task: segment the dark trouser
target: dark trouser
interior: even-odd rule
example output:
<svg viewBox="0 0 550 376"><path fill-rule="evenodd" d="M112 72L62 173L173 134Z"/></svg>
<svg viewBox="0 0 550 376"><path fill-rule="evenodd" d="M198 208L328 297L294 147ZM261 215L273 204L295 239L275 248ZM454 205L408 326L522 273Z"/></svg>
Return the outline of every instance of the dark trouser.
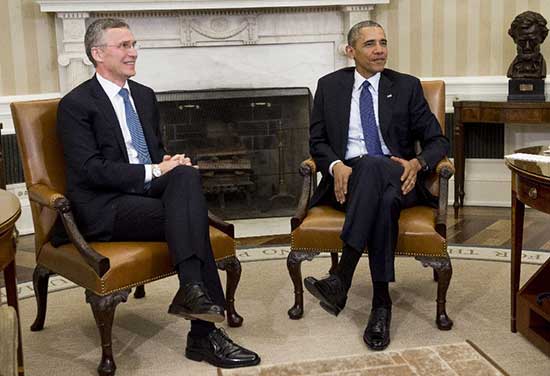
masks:
<svg viewBox="0 0 550 376"><path fill-rule="evenodd" d="M209 226L206 201L202 191L200 174L197 169L187 166L178 166L166 174L151 181L151 186L146 195L122 195L113 200L112 205L116 211L115 222L112 235L112 241L166 241L175 267L183 261L194 255L201 260L202 267L201 271L202 279L209 294L215 303L225 307L225 301L223 291L214 259L209 236Z"/></svg>
<svg viewBox="0 0 550 376"><path fill-rule="evenodd" d="M344 243L361 252L368 248L369 263L373 282L395 282L394 260L398 234L398 222L401 210L417 204L419 200L418 186L406 195L402 195L400 178L403 172L403 167L398 163L386 157L375 157L365 156L360 158L346 162L353 170L348 183L348 192L344 206L338 204L334 199L333 204L337 209L345 211L346 215L341 237Z"/></svg>

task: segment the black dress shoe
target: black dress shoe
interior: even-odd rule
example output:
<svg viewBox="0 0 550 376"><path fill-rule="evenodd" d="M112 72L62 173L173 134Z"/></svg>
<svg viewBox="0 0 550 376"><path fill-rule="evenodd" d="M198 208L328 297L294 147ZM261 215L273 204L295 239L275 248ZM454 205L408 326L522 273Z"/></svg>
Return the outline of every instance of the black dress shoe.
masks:
<svg viewBox="0 0 550 376"><path fill-rule="evenodd" d="M334 275L331 275L323 279L319 280L313 277L307 277L304 279L304 283L307 290L320 301L321 307L330 313L336 316L342 311L345 306L347 299L347 290L338 276Z"/></svg>
<svg viewBox="0 0 550 376"><path fill-rule="evenodd" d="M217 367L224 368L236 368L256 365L260 363L260 357L255 353L234 343L227 335L223 329L217 328L204 337L193 337L188 334L185 356L189 359L196 361L205 361Z"/></svg>
<svg viewBox="0 0 550 376"><path fill-rule="evenodd" d="M222 322L224 319L224 308L214 303L209 296L203 284L201 283L189 283L179 289L172 302L169 308L168 313L181 316L187 319L198 319L211 322Z"/></svg>
<svg viewBox="0 0 550 376"><path fill-rule="evenodd" d="M372 350L378 351L382 351L389 345L390 341L391 307L379 307L372 309L367 326L365 330L363 338L368 347Z"/></svg>

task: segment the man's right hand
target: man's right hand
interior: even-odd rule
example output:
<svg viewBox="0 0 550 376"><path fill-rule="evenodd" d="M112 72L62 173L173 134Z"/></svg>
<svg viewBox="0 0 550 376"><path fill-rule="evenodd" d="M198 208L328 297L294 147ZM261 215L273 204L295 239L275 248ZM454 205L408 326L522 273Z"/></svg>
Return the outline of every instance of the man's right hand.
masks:
<svg viewBox="0 0 550 376"><path fill-rule="evenodd" d="M334 188L335 196L338 203L343 204L345 203L346 199L349 178L352 173L352 168L348 167L342 162L338 162L333 166Z"/></svg>
<svg viewBox="0 0 550 376"><path fill-rule="evenodd" d="M168 155L163 155L163 161L159 164L159 168L160 168L163 175L179 165L193 166L189 157L185 157L185 154L176 154L172 156Z"/></svg>

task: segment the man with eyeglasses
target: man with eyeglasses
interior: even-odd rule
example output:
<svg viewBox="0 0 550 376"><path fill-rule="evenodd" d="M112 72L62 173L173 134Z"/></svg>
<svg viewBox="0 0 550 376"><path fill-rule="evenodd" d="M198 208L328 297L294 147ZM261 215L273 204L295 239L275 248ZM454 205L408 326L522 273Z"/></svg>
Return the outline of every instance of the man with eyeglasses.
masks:
<svg viewBox="0 0 550 376"><path fill-rule="evenodd" d="M216 328L214 323L223 321L225 300L211 249L206 201L202 192L199 172L183 154L167 155L162 142L159 124L159 115L154 90L128 79L136 74L137 45L128 24L119 19L98 19L88 26L85 37L85 50L96 71L94 76L68 93L59 103L57 128L62 141L67 168L67 195L72 203L77 222L84 236L91 241L153 241L166 240L180 283L180 287L169 308L169 313L191 319L191 328L187 338L186 357L196 361L204 360L217 367L232 368L256 365L261 361L257 354L234 343L221 328Z"/></svg>

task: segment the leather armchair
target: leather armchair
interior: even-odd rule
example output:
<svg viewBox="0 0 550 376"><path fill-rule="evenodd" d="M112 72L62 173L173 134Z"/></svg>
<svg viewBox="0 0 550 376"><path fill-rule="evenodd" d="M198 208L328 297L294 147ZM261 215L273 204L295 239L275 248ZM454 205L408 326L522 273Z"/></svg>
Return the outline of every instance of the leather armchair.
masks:
<svg viewBox="0 0 550 376"><path fill-rule="evenodd" d="M86 289L86 300L91 306L101 336L102 356L98 369L99 375L113 375L116 369L111 348L111 330L115 309L118 303L126 301L132 287L136 287L134 298L141 298L145 296L144 284L175 274L165 242L87 242L80 233L71 211L71 204L65 196L65 164L61 143L57 136L56 126L58 99L11 103L11 110L14 121L35 230L36 266L33 275L33 280L38 309L36 319L31 327L32 332L43 329L46 312L48 278L53 272L61 275ZM235 327L242 326L243 318L235 311L234 298L241 272L240 263L235 254L234 227L209 214L211 243L218 268L227 272L226 296L228 324ZM71 242L56 248L50 242L53 227L57 217L61 218Z"/></svg>
<svg viewBox="0 0 550 376"><path fill-rule="evenodd" d="M426 182L431 193L439 198L437 210L427 206L417 206L403 210L400 216L398 242L395 255L415 257L424 266L431 266L434 271L434 278L438 283L437 291L436 320L437 327L442 330L450 330L453 324L446 312L446 296L452 273L451 262L447 252L446 231L446 224L448 193L448 181L454 172L454 167L448 159L444 158L437 166ZM305 260L310 261L321 252L331 252L332 266L329 272L333 271L338 262L338 252L341 252L343 246L340 236L345 217L343 213L329 206L319 206L309 209L309 201L316 186L316 164L311 158L301 163L300 172L304 179L301 196L295 216L291 220L291 250L287 259L287 267L294 286L294 304L287 313L291 319L300 319L303 315L303 290L301 270L301 263ZM432 111L441 125L444 133L445 115L445 89L443 81L423 81L422 85L425 97Z"/></svg>

